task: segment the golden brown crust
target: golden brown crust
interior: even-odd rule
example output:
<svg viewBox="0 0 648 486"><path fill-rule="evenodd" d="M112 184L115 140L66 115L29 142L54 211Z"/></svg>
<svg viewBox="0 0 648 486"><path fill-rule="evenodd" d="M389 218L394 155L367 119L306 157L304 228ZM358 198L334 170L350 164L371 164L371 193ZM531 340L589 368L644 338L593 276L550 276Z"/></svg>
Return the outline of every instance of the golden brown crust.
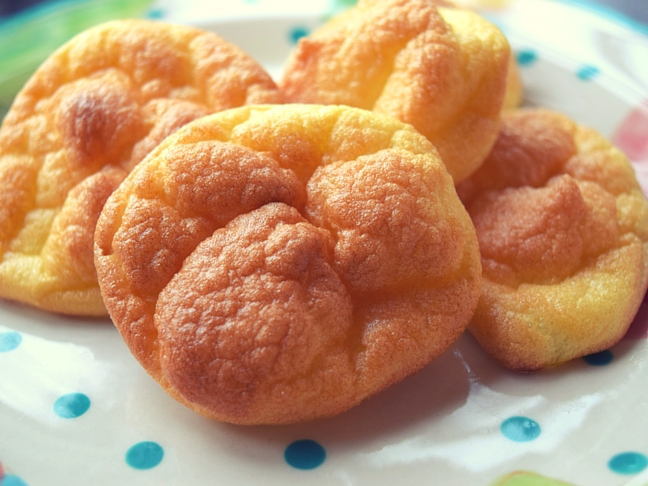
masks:
<svg viewBox="0 0 648 486"><path fill-rule="evenodd" d="M418 369L442 353L465 329L480 293L480 264L474 228L457 197L452 181L430 143L412 128L393 119L343 106L288 105L239 108L194 121L158 146L108 200L97 226L95 258L101 288L111 316L136 358L171 395L207 417L235 423L289 423L337 414Z"/></svg>
<svg viewBox="0 0 648 486"><path fill-rule="evenodd" d="M37 71L18 95L0 130L0 295L49 310L71 314L102 315L106 313L99 291L92 259L92 236L99 213L107 197L132 168L163 139L185 123L213 112L249 103L278 103L281 98L273 82L258 64L241 51L213 34L190 28L136 20L107 23L84 32L56 51Z"/></svg>
<svg viewBox="0 0 648 486"><path fill-rule="evenodd" d="M524 88L522 82L518 65L515 56L511 53L509 59L506 86L506 90L503 105L503 109L510 109L517 108L522 104L524 92ZM478 2L477 5L471 5L470 2L464 2L458 1L452 2L444 0L432 0L434 4L440 7L456 7L476 10L481 6ZM496 2L502 0L493 0Z"/></svg>
<svg viewBox="0 0 648 486"><path fill-rule="evenodd" d="M505 114L500 136L487 160L474 175L458 186L458 191L474 222L479 240L484 274L484 290L470 329L485 349L511 369L531 371L557 365L571 359L606 349L622 338L640 305L648 283L648 203L640 189L628 159L600 135L576 124L562 115L544 110L521 110Z"/></svg>
<svg viewBox="0 0 648 486"><path fill-rule="evenodd" d="M495 27L473 12L455 8L438 8L428 0L390 0L381 2L360 1L356 7L343 13L300 42L287 64L280 86L288 101L305 103L344 104L389 115L412 125L434 144L455 181L463 180L482 162L496 138L506 86L509 49L506 39Z"/></svg>

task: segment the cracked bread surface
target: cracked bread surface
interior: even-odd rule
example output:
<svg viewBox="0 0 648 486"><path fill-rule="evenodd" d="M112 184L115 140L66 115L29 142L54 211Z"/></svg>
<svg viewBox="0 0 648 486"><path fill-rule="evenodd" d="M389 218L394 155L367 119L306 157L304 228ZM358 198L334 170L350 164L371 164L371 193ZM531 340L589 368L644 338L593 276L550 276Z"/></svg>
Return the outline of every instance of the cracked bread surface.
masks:
<svg viewBox="0 0 648 486"><path fill-rule="evenodd" d="M505 37L497 28L475 12L453 7L437 6L437 2L426 0L361 0L356 6L333 18L309 36L302 38L288 60L279 85L288 102L350 105L392 116L412 125L433 143L456 183L464 179L482 163L497 137L509 74L512 76L509 105L519 102L520 89L515 70L509 71L510 47Z"/></svg>
<svg viewBox="0 0 648 486"><path fill-rule="evenodd" d="M644 296L648 279L648 204L626 156L598 133L552 111L529 108L504 114L502 131L490 155L480 169L456 188L475 225L480 245L484 282L483 294L469 329L485 349L507 367L518 371L533 371L558 365L568 360L607 349L622 338L632 321Z"/></svg>
<svg viewBox="0 0 648 486"><path fill-rule="evenodd" d="M105 315L93 262L93 238L96 221L106 199L136 164L167 136L188 122L207 114L247 103L278 103L282 100L270 76L249 56L214 34L192 28L139 20L126 20L106 23L80 34L59 49L39 68L17 96L0 129L0 296L60 313L82 315Z"/></svg>
<svg viewBox="0 0 648 486"><path fill-rule="evenodd" d="M411 127L389 117L347 106L294 105L243 107L208 116L183 127L154 150L109 198L97 225L95 260L102 291L112 318L135 357L171 396L209 418L241 424L272 424L296 422L337 414L414 372L445 351L465 329L480 293L480 263L474 228L458 198L451 179L431 144Z"/></svg>

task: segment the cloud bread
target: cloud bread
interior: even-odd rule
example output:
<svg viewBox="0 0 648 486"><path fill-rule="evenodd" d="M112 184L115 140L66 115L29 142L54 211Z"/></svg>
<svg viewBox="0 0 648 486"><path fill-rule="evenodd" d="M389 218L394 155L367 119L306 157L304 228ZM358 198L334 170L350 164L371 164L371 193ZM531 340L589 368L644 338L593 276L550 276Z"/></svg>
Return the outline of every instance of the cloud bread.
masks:
<svg viewBox="0 0 648 486"><path fill-rule="evenodd" d="M209 418L240 424L276 424L302 421L337 414L418 369L442 353L464 330L479 298L481 274L477 241L470 219L459 200L450 177L431 144L411 127L394 119L351 107L291 104L233 109L189 123L157 147L108 199L97 225L95 259L100 285L112 319L135 357L171 396Z"/></svg>
<svg viewBox="0 0 648 486"><path fill-rule="evenodd" d="M49 310L68 314L105 315L106 311L101 298L93 262L93 237L96 220L107 197L133 167L165 137L187 122L216 111L251 103L279 103L281 98L272 80L255 61L214 34L191 28L137 20L110 22L84 32L56 51L37 71L18 95L0 130L0 296L28 303Z"/></svg>
<svg viewBox="0 0 648 486"><path fill-rule="evenodd" d="M521 371L533 371L557 365L571 359L607 349L622 338L634 317L646 290L648 267L648 205L626 157L599 134L551 111L541 110L518 110L504 115L502 131L490 155L479 170L456 188L475 225L480 244L484 282L483 294L469 329L485 349L509 368Z"/></svg>
<svg viewBox="0 0 648 486"><path fill-rule="evenodd" d="M360 0L357 6L344 12L307 37L302 38L287 63L280 87L288 102L350 105L389 115L412 125L435 145L455 182L461 181L476 169L488 153L497 136L507 82L510 50L507 40L498 29L474 12L458 8L436 7L433 0Z"/></svg>
<svg viewBox="0 0 648 486"><path fill-rule="evenodd" d="M524 89L516 57L511 53L509 59L505 94L502 109L509 109L518 108L522 103L524 95ZM475 8L479 5L466 5L465 2L458 1L438 0L429 0L438 7L454 7Z"/></svg>

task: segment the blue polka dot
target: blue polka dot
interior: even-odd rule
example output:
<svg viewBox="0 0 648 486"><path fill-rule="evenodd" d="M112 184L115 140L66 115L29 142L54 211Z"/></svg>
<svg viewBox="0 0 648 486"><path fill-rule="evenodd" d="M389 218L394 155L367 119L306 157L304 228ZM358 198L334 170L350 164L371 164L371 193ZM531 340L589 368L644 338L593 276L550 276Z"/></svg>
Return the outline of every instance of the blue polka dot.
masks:
<svg viewBox="0 0 648 486"><path fill-rule="evenodd" d="M22 340L22 335L14 331L0 333L0 352L6 352L11 351L17 348L21 344Z"/></svg>
<svg viewBox="0 0 648 486"><path fill-rule="evenodd" d="M541 430L539 424L535 421L527 417L519 416L514 416L505 420L501 425L501 431L506 438L516 442L526 442L534 440L540 435Z"/></svg>
<svg viewBox="0 0 648 486"><path fill-rule="evenodd" d="M58 416L66 419L79 417L85 413L89 408L91 403L89 397L82 393L72 393L61 396L54 402L54 411Z"/></svg>
<svg viewBox="0 0 648 486"><path fill-rule="evenodd" d="M298 27L293 27L289 32L289 39L291 43L296 44L302 37L306 37L309 33L308 29L304 27L296 26Z"/></svg>
<svg viewBox="0 0 648 486"><path fill-rule="evenodd" d="M134 445L127 451L125 459L128 465L136 469L149 469L155 467L162 461L164 454L163 448L155 442L145 441Z"/></svg>
<svg viewBox="0 0 648 486"><path fill-rule="evenodd" d="M165 11L163 9L155 8L156 9L151 9L146 13L146 17L150 19L161 19L165 17L166 15Z"/></svg>
<svg viewBox="0 0 648 486"><path fill-rule="evenodd" d="M577 77L584 81L588 81L592 79L598 75L600 71L597 67L593 66L582 66L577 72Z"/></svg>
<svg viewBox="0 0 648 486"><path fill-rule="evenodd" d="M21 478L12 474L6 474L3 479L0 480L0 486L27 486L27 482L26 484Z"/></svg>
<svg viewBox="0 0 648 486"><path fill-rule="evenodd" d="M609 461L608 465L611 470L617 473L626 475L638 473L644 470L648 465L648 459L645 455L635 452L624 452L626 453L621 453L615 456Z"/></svg>
<svg viewBox="0 0 648 486"><path fill-rule="evenodd" d="M614 357L612 351L607 350L592 354L583 357L583 360L587 363L593 366L603 366L607 365L611 363Z"/></svg>
<svg viewBox="0 0 648 486"><path fill-rule="evenodd" d="M517 61L520 66L528 66L536 62L538 58L537 53L532 50L522 50L517 53L516 57Z"/></svg>
<svg viewBox="0 0 648 486"><path fill-rule="evenodd" d="M297 469L307 470L317 468L325 461L326 453L325 449L318 443L312 440L308 440L307 439L293 442L285 449L284 456L287 463L291 466Z"/></svg>

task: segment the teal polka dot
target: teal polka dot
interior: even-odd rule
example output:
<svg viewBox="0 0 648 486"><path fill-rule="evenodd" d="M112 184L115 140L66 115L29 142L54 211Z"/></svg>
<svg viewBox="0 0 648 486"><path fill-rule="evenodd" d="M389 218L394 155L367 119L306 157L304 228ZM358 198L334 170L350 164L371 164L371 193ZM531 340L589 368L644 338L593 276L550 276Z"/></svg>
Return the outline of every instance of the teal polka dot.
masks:
<svg viewBox="0 0 648 486"><path fill-rule="evenodd" d="M501 431L506 438L516 442L526 442L534 440L540 435L541 430L539 424L535 421L527 417L519 416L514 416L505 420L501 425Z"/></svg>
<svg viewBox="0 0 648 486"><path fill-rule="evenodd" d="M577 72L577 77L584 81L588 81L596 77L599 73L599 69L594 66L582 66Z"/></svg>
<svg viewBox="0 0 648 486"><path fill-rule="evenodd" d="M143 470L152 468L158 465L162 461L164 454L163 448L155 442L145 441L134 445L127 451L125 459L128 465L134 468Z"/></svg>
<svg viewBox="0 0 648 486"><path fill-rule="evenodd" d="M648 465L648 459L645 455L635 452L625 452L614 456L609 462L608 465L611 470L619 474L629 475L638 473L644 470Z"/></svg>
<svg viewBox="0 0 648 486"><path fill-rule="evenodd" d="M54 411L58 416L66 419L79 417L85 413L89 408L91 403L89 397L82 393L69 393L58 398L54 404Z"/></svg>
<svg viewBox="0 0 648 486"><path fill-rule="evenodd" d="M165 11L163 9L155 8L150 10L146 13L146 17L150 19L154 19L156 20L164 18L166 15Z"/></svg>
<svg viewBox="0 0 648 486"><path fill-rule="evenodd" d="M15 331L6 332L0 333L0 352L6 352L11 351L17 348L21 344L22 340L22 335Z"/></svg>
<svg viewBox="0 0 648 486"><path fill-rule="evenodd" d="M291 43L296 44L302 37L306 37L309 33L309 29L305 28L306 27L296 26L298 27L293 27L289 32L289 39Z"/></svg>
<svg viewBox="0 0 648 486"><path fill-rule="evenodd" d="M12 474L8 474L4 476L4 478L0 480L0 486L27 486L27 482L26 484L21 478Z"/></svg>
<svg viewBox="0 0 648 486"><path fill-rule="evenodd" d="M592 354L583 357L583 360L587 363L593 366L604 366L610 364L613 360L614 357L612 351L607 350Z"/></svg>
<svg viewBox="0 0 648 486"><path fill-rule="evenodd" d="M289 465L297 469L306 470L317 468L325 461L326 455L326 451L320 444L315 441L306 439L293 442L285 449L284 458Z"/></svg>
<svg viewBox="0 0 648 486"><path fill-rule="evenodd" d="M528 66L536 62L538 58L537 53L532 50L522 50L517 53L516 56L517 61L520 66Z"/></svg>

